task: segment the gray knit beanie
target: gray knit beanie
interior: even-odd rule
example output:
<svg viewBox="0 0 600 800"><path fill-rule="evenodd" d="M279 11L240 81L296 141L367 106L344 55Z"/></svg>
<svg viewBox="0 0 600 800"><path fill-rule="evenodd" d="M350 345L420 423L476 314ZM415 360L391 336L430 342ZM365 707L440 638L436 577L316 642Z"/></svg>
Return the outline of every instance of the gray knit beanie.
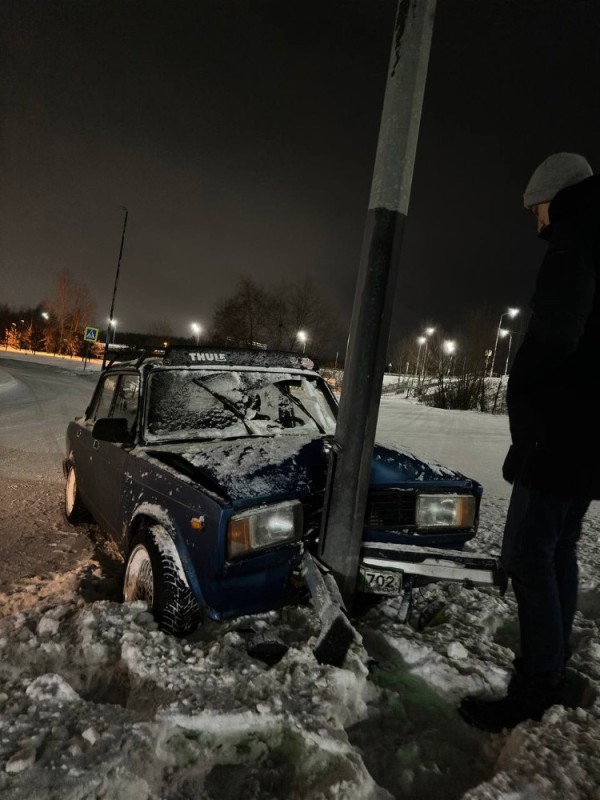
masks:
<svg viewBox="0 0 600 800"><path fill-rule="evenodd" d="M524 204L527 209L539 203L550 202L561 189L576 184L593 175L592 169L588 162L583 156L572 153L556 153L545 159L535 170L528 183L524 193Z"/></svg>

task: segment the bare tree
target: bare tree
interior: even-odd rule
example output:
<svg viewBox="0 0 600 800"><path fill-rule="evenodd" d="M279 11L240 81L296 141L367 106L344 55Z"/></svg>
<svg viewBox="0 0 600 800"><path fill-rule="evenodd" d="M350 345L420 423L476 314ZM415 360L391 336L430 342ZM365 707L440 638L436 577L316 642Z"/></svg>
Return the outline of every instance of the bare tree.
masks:
<svg viewBox="0 0 600 800"><path fill-rule="evenodd" d="M308 277L297 283L282 283L269 293L268 316L268 338L270 346L276 349L297 350L305 350L314 354L322 354L332 350L332 344L339 335L339 326L336 314L312 278ZM299 335L302 331L306 336L306 340L301 340Z"/></svg>
<svg viewBox="0 0 600 800"><path fill-rule="evenodd" d="M273 349L302 350L303 346L298 337L299 331L305 331L307 338L306 351L315 354L331 353L332 345L339 333L339 327L335 313L314 282L309 277L298 283L281 283L269 291L250 278L244 277L239 281L235 293L218 304L213 317L210 336L213 342L241 346L264 345Z"/></svg>
<svg viewBox="0 0 600 800"><path fill-rule="evenodd" d="M493 330L493 316L487 309L472 311L461 325L460 339L456 343L455 352L449 352L444 346L443 338L438 337L432 344L431 353L436 369L436 389L431 395L434 405L444 408L489 410L488 383L486 379L486 372L490 350L490 335Z"/></svg>
<svg viewBox="0 0 600 800"><path fill-rule="evenodd" d="M147 333L142 336L144 346L149 346L160 350L166 346L173 338L173 329L169 320L165 318L159 318L153 320Z"/></svg>
<svg viewBox="0 0 600 800"><path fill-rule="evenodd" d="M45 305L49 313L49 318L44 337L46 350L66 354L76 355L81 353L84 345L83 336L85 325L89 323L95 312L95 304L86 285L75 280L70 272L66 269L60 271L57 276L53 293Z"/></svg>
<svg viewBox="0 0 600 800"><path fill-rule="evenodd" d="M417 366L421 366L420 358L422 355L422 347L420 348L416 336L406 336L395 343L391 351L391 363L398 373L414 375L417 375Z"/></svg>
<svg viewBox="0 0 600 800"><path fill-rule="evenodd" d="M249 346L266 343L270 299L266 291L251 278L246 276L240 279L234 295L218 304L214 313L211 329L211 338L216 342L241 346Z"/></svg>

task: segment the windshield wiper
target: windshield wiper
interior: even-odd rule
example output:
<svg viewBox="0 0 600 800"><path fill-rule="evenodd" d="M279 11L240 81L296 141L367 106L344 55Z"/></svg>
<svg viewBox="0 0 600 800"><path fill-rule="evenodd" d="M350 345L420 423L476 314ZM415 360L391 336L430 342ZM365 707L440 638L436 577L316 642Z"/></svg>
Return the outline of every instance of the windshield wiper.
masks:
<svg viewBox="0 0 600 800"><path fill-rule="evenodd" d="M278 386L280 392L285 396L305 414L313 421L317 428L320 433L325 434L325 429L305 407L300 400L293 396L290 390L289 385L286 385L285 388L282 386Z"/></svg>
<svg viewBox="0 0 600 800"><path fill-rule="evenodd" d="M192 381L220 402L221 402L224 407L231 411L234 415L240 419L249 434L253 434L253 431L246 421L245 414L240 411L230 400L217 392L207 387L200 378L196 378Z"/></svg>

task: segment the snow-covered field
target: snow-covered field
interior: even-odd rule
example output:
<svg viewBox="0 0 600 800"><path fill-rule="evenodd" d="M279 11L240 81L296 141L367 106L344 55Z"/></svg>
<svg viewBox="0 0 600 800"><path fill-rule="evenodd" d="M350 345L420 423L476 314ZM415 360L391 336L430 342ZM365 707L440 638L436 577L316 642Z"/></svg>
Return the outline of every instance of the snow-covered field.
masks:
<svg viewBox="0 0 600 800"><path fill-rule="evenodd" d="M600 799L600 585L600 508L593 504L581 544L582 585L569 685L581 708L552 708L541 723L523 723L510 734L490 735L469 728L456 713L457 703L465 694L482 691L500 695L505 687L518 634L512 594L502 598L493 590L468 590L437 585L421 590L416 599L415 617L437 603L442 610L422 632L398 622L398 601L386 601L357 622L362 641L353 646L342 669L319 665L312 655L319 625L308 606L204 627L183 642L161 634L141 603L127 607L80 592L83 580L100 597L106 583L101 566L85 558L75 568L48 577L23 580L0 598L0 797L22 800L147 800L307 798L346 800L397 798L449 800ZM468 412L444 412L386 395L381 406L378 437L436 459L484 482L485 498L477 550L497 552L509 493L498 472L508 443L507 419ZM43 403L32 403L18 412L8 398L34 389L34 380L49 381L48 373L31 374L29 387L0 365L0 453L9 453L26 478L28 458L19 458L17 450L45 453L45 464L60 458L59 433L80 408L63 409L55 396L46 419ZM253 635L273 631L290 647L281 661L271 668L247 654L246 644ZM83 392L79 375L53 385L72 405ZM33 422L35 441L27 439L28 421ZM44 518L38 520L40 536L44 536ZM60 491L58 469L53 484Z"/></svg>

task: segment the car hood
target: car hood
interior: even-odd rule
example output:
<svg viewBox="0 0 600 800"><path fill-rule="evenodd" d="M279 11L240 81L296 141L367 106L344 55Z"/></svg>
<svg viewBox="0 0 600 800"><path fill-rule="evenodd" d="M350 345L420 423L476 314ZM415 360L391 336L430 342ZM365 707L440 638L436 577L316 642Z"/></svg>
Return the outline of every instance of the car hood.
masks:
<svg viewBox="0 0 600 800"><path fill-rule="evenodd" d="M295 435L235 439L172 445L164 445L147 450L147 454L174 469L188 475L225 500L235 504L247 501L266 501L292 496L303 496L324 490L332 437ZM426 484L434 484L440 488L445 484L458 488L473 488L479 485L457 472L430 461L425 461L400 448L375 445L370 484L375 488L385 488L399 485L421 487Z"/></svg>

